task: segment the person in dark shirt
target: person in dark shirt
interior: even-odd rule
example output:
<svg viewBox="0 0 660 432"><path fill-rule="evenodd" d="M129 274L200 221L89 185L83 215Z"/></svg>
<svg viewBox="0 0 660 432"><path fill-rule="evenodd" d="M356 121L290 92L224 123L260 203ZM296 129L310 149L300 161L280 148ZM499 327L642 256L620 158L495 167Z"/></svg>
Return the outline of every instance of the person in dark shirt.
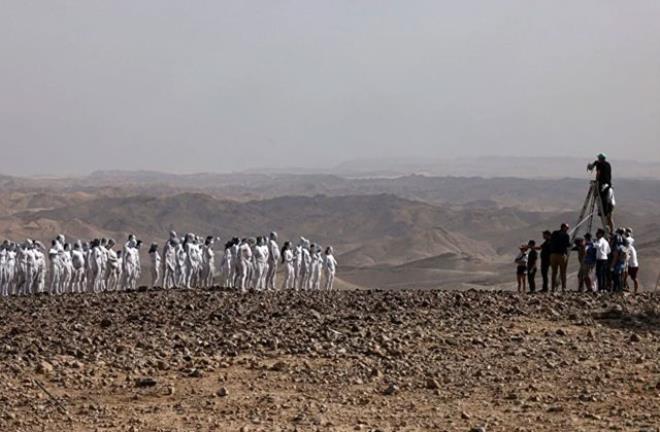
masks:
<svg viewBox="0 0 660 432"><path fill-rule="evenodd" d="M544 243L540 247L541 271L542 278L543 284L541 292L547 292L548 290L549 281L548 274L550 266L550 242L551 232L547 230L542 233L544 239Z"/></svg>
<svg viewBox="0 0 660 432"><path fill-rule="evenodd" d="M538 253L536 249L536 244L534 240L530 240L528 243L528 249L529 249L527 265L527 276L529 289L530 293L534 293L536 290L535 281L535 277L537 270Z"/></svg>
<svg viewBox="0 0 660 432"><path fill-rule="evenodd" d="M613 221L612 214L614 209L612 196L612 168L610 162L607 161L607 156L603 153L599 153L597 156L597 160L587 165L589 171L596 170L596 179L598 187L599 199L600 199L610 232L613 232Z"/></svg>
<svg viewBox="0 0 660 432"><path fill-rule="evenodd" d="M597 156L597 160L588 165L588 168L591 172L595 167L596 173L596 180L602 185L612 185L612 168L610 163L606 159L606 155L600 152Z"/></svg>
<svg viewBox="0 0 660 432"><path fill-rule="evenodd" d="M568 224L563 223L559 230L552 232L550 239L550 264L552 273L551 278L552 282L551 287L553 293L557 287L557 275L560 274L562 288L562 292L565 292L566 288L566 275L568 260L568 251L571 246L570 236L568 235L569 228Z"/></svg>

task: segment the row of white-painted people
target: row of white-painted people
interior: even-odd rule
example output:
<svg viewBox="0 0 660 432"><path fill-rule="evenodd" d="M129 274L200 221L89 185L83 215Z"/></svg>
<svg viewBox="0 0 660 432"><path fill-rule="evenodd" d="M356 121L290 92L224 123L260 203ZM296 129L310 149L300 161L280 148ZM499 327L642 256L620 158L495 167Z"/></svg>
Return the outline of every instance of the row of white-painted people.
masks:
<svg viewBox="0 0 660 432"><path fill-rule="evenodd" d="M275 290L278 286L276 281L279 265L283 267L282 289L332 289L337 265L331 247L322 248L301 237L296 246L287 241L280 250L277 233L273 232L269 236L242 239L234 238L225 244L224 255L217 268L214 247L215 237L209 236L204 240L191 232L180 238L173 232L161 251L155 242L149 249L152 270L151 285L172 288L210 287L216 284L245 291L249 289L262 290ZM142 272L140 253L142 242L132 234L120 250L115 250L116 242L111 239L98 239L84 243L79 240L70 245L63 235L58 235L48 250L38 241L27 240L20 245L6 240L0 246L0 296L27 295L47 292L53 294L130 290L136 288Z"/></svg>

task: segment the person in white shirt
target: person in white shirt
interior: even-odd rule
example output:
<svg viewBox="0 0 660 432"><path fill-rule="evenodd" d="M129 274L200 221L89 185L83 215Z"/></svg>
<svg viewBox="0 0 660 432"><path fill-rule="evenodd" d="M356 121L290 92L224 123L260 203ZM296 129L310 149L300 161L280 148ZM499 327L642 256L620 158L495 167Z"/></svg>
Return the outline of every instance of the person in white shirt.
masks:
<svg viewBox="0 0 660 432"><path fill-rule="evenodd" d="M633 232L631 228L626 228L625 232L625 236L628 242L628 263L627 276L632 280L634 285L633 292L637 293L639 286L638 278L639 264L637 252L635 245L635 241L633 237Z"/></svg>
<svg viewBox="0 0 660 432"><path fill-rule="evenodd" d="M608 257L611 252L611 249L609 243L605 238L605 231L602 229L598 229L596 235L596 240L593 245L596 249L596 272L598 288L598 291L604 291L608 290L607 280L608 264Z"/></svg>

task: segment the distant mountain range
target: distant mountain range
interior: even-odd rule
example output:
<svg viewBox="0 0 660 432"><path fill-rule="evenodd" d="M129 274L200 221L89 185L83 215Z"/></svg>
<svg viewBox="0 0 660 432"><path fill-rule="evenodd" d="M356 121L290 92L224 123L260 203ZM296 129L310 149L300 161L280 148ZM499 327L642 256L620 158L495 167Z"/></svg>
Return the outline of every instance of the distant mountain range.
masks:
<svg viewBox="0 0 660 432"><path fill-rule="evenodd" d="M213 174L177 175L148 172L101 172L82 178L48 179L0 177L0 237L21 240L27 237L48 241L61 231L72 239L105 236L122 240L131 231L147 242L163 241L170 230L228 237L262 235L276 229L283 239L296 240L301 234L324 245L335 245L338 255L343 286L365 287L456 288L484 287L492 289L511 287L513 279L513 257L519 244L533 238L540 240L540 231L555 228L563 221L574 222L587 189L587 179L542 179L408 176L389 178L349 178L331 175L247 174ZM641 277L646 286L655 286L660 259L660 179L614 179L618 205L615 218L621 223L635 228L642 262Z"/></svg>

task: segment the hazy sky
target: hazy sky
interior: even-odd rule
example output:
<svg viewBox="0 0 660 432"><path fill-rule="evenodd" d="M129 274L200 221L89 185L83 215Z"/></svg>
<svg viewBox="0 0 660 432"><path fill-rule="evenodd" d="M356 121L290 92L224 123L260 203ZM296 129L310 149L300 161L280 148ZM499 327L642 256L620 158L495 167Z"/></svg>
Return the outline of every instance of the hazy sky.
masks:
<svg viewBox="0 0 660 432"><path fill-rule="evenodd" d="M491 154L524 156L591 155L603 149L613 157L660 161L660 0L538 0L428 1L342 0L258 1L76 0L0 0L0 172L14 174L65 174L112 168L153 169L180 172L237 170L256 166L329 166L352 158L418 156L434 158Z"/></svg>

